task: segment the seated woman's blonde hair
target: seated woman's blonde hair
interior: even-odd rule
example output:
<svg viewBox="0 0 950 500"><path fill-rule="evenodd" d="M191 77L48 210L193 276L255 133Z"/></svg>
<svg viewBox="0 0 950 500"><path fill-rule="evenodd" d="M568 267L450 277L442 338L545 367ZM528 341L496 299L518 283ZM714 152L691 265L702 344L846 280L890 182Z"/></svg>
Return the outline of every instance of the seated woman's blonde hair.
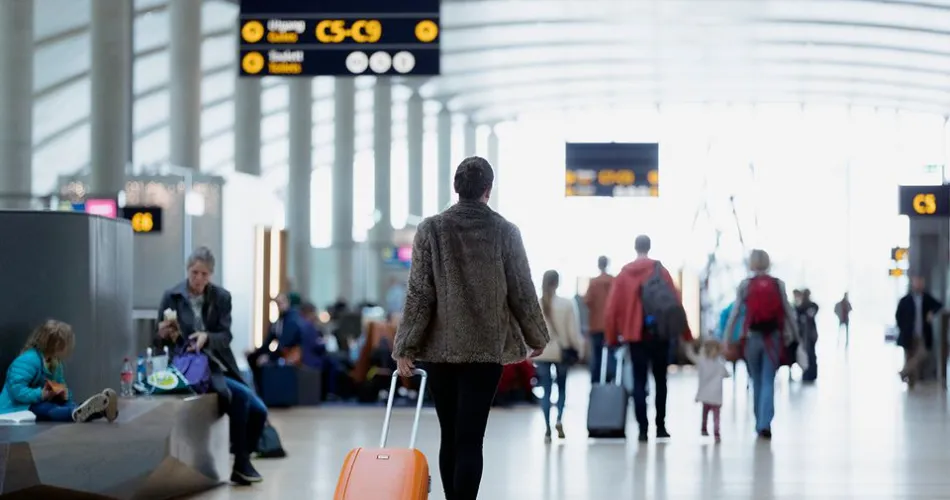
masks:
<svg viewBox="0 0 950 500"><path fill-rule="evenodd" d="M769 255L766 251L759 249L755 249L750 253L749 260L749 267L752 272L768 272L770 268L770 259Z"/></svg>

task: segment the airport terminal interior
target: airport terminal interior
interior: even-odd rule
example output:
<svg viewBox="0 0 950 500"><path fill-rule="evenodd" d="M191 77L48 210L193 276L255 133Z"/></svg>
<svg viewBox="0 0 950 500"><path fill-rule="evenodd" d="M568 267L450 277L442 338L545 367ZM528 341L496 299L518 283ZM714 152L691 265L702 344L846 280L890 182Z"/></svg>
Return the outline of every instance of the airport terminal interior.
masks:
<svg viewBox="0 0 950 500"><path fill-rule="evenodd" d="M518 227L537 296L565 298L576 346L561 343L554 361L525 360L503 367L485 437L480 499L950 499L950 414L946 382L950 310L950 0L0 0L0 283L7 294L0 307L0 498L131 498L400 500L384 483L411 473L381 474L373 497L338 491L348 451L378 446L388 400L394 403L388 447L407 447L416 403L422 404L416 447L429 461L430 499L445 499L439 462L440 431L433 400L414 377L390 386L411 273L419 271L420 223L460 203L455 171L470 157L487 159L495 176L485 204ZM647 253L669 271L687 331L664 340L648 312L638 311L644 338L611 343L616 308L647 306L648 280L624 299L615 284ZM748 327L762 306L748 278L766 270L783 282L795 341L780 358L743 361L732 348L769 341ZM603 410L597 391L615 383L623 407L620 428L607 435L592 423ZM647 371L633 352L661 338L661 370ZM540 407L564 404L563 437L551 432ZM711 404L702 395L712 365L728 374ZM752 370L763 363L774 369L774 421L762 407L771 378ZM14 370L35 350L40 386ZM667 385L665 430L652 425L659 397ZM641 436L635 408L645 400L651 424ZM720 425L706 434L705 406ZM548 331L553 329L547 299L540 299ZM569 372L561 388L549 372Z"/></svg>

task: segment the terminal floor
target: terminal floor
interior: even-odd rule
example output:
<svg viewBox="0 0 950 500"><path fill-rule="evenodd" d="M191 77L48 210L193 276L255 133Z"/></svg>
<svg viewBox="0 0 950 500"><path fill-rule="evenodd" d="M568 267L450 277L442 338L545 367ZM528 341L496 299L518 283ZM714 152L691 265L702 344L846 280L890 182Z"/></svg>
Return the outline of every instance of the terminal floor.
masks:
<svg viewBox="0 0 950 500"><path fill-rule="evenodd" d="M694 401L696 376L687 370L671 375L668 425L673 437L666 443L598 442L586 440L585 425L588 384L582 372L570 377L565 425L568 439L547 446L543 442L543 421L539 411L530 407L493 411L485 446L485 470L480 497L487 500L634 499L807 499L844 498L867 499L950 499L950 422L947 399L935 386L921 386L910 393L896 378L900 355L895 347L882 345L879 334L862 342L853 342L849 351L835 345L833 338L821 346L819 383L805 387L782 372L776 383L777 399L773 442L756 441L742 364L736 378L727 382L722 418L722 443L716 444L699 434L700 409ZM328 409L298 409L274 413L273 420L281 432L290 456L283 460L256 462L266 481L253 488L222 487L197 498L206 499L331 499L341 463L348 448L374 444L378 439L383 409L361 408ZM433 478L433 499L443 499L437 467L439 436L435 413L429 409L423 416L419 448L429 457ZM406 442L411 413L403 409L395 416L391 444ZM628 433L635 435L632 414Z"/></svg>

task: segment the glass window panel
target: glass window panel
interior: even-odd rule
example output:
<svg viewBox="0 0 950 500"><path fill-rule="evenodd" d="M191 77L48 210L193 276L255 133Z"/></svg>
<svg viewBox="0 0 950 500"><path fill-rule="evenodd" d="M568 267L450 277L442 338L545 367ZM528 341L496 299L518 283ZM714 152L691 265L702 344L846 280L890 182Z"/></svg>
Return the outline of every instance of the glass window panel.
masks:
<svg viewBox="0 0 950 500"><path fill-rule="evenodd" d="M166 162L169 158L170 144L170 131L166 126L146 135L136 138L134 145L134 155L136 166L140 166Z"/></svg>
<svg viewBox="0 0 950 500"><path fill-rule="evenodd" d="M159 10L136 16L133 33L135 52L141 52L156 49L161 47L166 48L170 40L170 33L169 18L167 10Z"/></svg>
<svg viewBox="0 0 950 500"><path fill-rule="evenodd" d="M363 242L367 240L369 230L375 223L374 219L375 203L375 173L374 156L372 151L358 151L355 156L354 169L354 177L355 177L353 198L354 224L352 231L352 235L355 242Z"/></svg>
<svg viewBox="0 0 950 500"><path fill-rule="evenodd" d="M236 80L233 69L229 69L225 71L214 72L204 75L201 85L201 95L202 103L206 105L210 103L219 101L225 98L233 97L235 92Z"/></svg>
<svg viewBox="0 0 950 500"><path fill-rule="evenodd" d="M201 148L201 165L217 174L225 173L226 170L233 170L234 146L234 135L232 131L224 134L219 134L212 138L204 139ZM203 114L207 116L207 111Z"/></svg>
<svg viewBox="0 0 950 500"><path fill-rule="evenodd" d="M33 69L34 81L34 90L41 90L88 71L91 63L89 45L89 34L85 32L73 37L67 38L56 42L38 47L34 53L34 65Z"/></svg>
<svg viewBox="0 0 950 500"><path fill-rule="evenodd" d="M230 33L226 36L214 36L203 39L201 49L201 63L202 69L207 70L221 67L228 65L236 66L237 42L237 38ZM231 76L237 71L236 67L231 70Z"/></svg>
<svg viewBox="0 0 950 500"><path fill-rule="evenodd" d="M158 124L167 124L169 118L170 106L170 97L168 91L162 91L143 98L139 98L134 101L134 129L138 132L148 129Z"/></svg>
<svg viewBox="0 0 950 500"><path fill-rule="evenodd" d="M310 204L311 204L311 245L316 248L329 248L332 243L333 220L332 211L333 203L332 180L332 167L328 164L323 164L314 169L312 177Z"/></svg>
<svg viewBox="0 0 950 500"><path fill-rule="evenodd" d="M89 25L91 12L90 0L44 0L34 2L34 39L41 40L65 32Z"/></svg>
<svg viewBox="0 0 950 500"><path fill-rule="evenodd" d="M82 124L67 132L58 139L41 149L33 151L33 168L32 191L37 194L48 194L54 190L59 176L73 173L88 165L90 156L90 129L88 124Z"/></svg>
<svg viewBox="0 0 950 500"><path fill-rule="evenodd" d="M62 132L67 128L78 122L88 118L90 110L90 83L88 79L84 78L40 99L35 101L33 107L33 140L34 144L45 139L51 135Z"/></svg>
<svg viewBox="0 0 950 500"><path fill-rule="evenodd" d="M137 57L134 62L133 79L134 77L133 85L136 95L143 93L147 90L167 85L169 80L169 75L170 61L168 52L164 51L141 57Z"/></svg>

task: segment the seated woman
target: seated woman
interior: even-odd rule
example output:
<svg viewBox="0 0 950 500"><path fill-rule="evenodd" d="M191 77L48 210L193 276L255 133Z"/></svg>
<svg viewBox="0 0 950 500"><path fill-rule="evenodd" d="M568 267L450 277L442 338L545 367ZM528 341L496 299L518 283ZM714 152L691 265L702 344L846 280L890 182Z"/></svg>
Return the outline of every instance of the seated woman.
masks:
<svg viewBox="0 0 950 500"><path fill-rule="evenodd" d="M244 485L261 481L261 476L251 464L250 457L260 439L267 417L267 408L242 378L230 346L232 340L231 325L232 298L228 290L210 283L215 267L215 259L209 248L201 247L193 252L187 263L187 279L165 292L159 307L159 326L157 343L159 347L169 346L173 354L186 349L205 353L211 359L212 389L219 397L219 408L229 416L231 446L235 457L231 479L235 484ZM174 319L165 320L166 310L172 310Z"/></svg>
<svg viewBox="0 0 950 500"><path fill-rule="evenodd" d="M76 340L71 326L61 321L49 320L32 332L20 354L9 367L3 389L0 393L0 414L30 410L35 415L37 421L64 422L86 422L105 417L110 423L117 419L118 413L117 395L113 389L106 389L77 405L73 400L65 380L63 362L71 352Z"/></svg>

